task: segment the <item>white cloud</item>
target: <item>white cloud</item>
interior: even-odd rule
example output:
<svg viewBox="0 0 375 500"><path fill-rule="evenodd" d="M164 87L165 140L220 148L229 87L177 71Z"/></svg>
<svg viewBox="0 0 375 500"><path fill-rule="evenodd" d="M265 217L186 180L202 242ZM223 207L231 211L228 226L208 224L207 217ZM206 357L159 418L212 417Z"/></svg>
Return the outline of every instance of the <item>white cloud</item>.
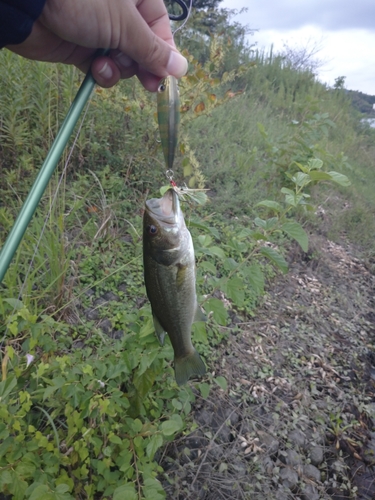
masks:
<svg viewBox="0 0 375 500"><path fill-rule="evenodd" d="M262 2L250 2L246 0L224 0L219 6L238 9L248 6L248 11L238 16L235 20L252 28L259 28L259 32L248 38L250 43L257 42L258 47L269 49L272 44L276 50L281 50L284 43L290 46L303 47L309 42L316 42L323 47L316 57L326 62L324 66L319 70L319 79L331 85L338 76L346 76L346 88L356 90L375 95L375 0L364 0L353 2L334 0L306 0L302 2L294 0L266 0Z"/></svg>

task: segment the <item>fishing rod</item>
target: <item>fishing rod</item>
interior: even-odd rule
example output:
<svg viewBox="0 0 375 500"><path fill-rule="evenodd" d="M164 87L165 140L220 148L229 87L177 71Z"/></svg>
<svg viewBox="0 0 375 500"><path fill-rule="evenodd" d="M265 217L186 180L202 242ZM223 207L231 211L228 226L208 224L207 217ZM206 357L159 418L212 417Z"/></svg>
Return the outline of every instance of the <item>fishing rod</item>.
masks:
<svg viewBox="0 0 375 500"><path fill-rule="evenodd" d="M84 79L56 137L27 197L0 253L0 284L1 284L11 262L22 240L26 230L33 216L47 186L77 122L81 113L89 98L96 83L90 70ZM188 9L183 0L174 0L181 8L183 12L179 15L175 15L169 14L169 18L174 21L178 21L185 20L188 16ZM102 56L108 53L110 49L100 49L97 55Z"/></svg>

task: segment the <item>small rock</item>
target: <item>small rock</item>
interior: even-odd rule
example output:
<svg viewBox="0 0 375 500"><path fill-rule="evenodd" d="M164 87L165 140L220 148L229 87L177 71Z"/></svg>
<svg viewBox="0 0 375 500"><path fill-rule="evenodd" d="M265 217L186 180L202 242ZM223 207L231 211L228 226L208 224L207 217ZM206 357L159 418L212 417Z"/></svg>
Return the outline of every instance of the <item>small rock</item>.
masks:
<svg viewBox="0 0 375 500"><path fill-rule="evenodd" d="M309 454L311 462L314 466L318 466L319 465L323 462L324 456L323 448L319 446L314 446L310 448Z"/></svg>
<svg viewBox="0 0 375 500"><path fill-rule="evenodd" d="M147 299L143 297L138 297L136 300L136 306L139 310L147 301Z"/></svg>
<svg viewBox="0 0 375 500"><path fill-rule="evenodd" d="M219 445L214 444L210 449L210 450L207 455L207 459L210 461L214 462L218 461L223 462L225 461L223 447Z"/></svg>
<svg viewBox="0 0 375 500"><path fill-rule="evenodd" d="M288 436L288 439L295 445L301 448L305 446L306 441L306 437L304 433L300 430L296 429L296 430L291 431Z"/></svg>
<svg viewBox="0 0 375 500"><path fill-rule="evenodd" d="M107 300L103 297L101 296L94 300L93 304L95 307L99 307L103 305L107 304Z"/></svg>
<svg viewBox="0 0 375 500"><path fill-rule="evenodd" d="M211 424L213 415L212 412L209 412L204 409L195 412L194 419L196 422L202 426L208 426Z"/></svg>
<svg viewBox="0 0 375 500"><path fill-rule="evenodd" d="M201 430L196 430L187 436L185 442L185 446L186 446L191 450L200 450L205 449L208 443L208 440Z"/></svg>
<svg viewBox="0 0 375 500"><path fill-rule="evenodd" d="M276 496L271 498L277 498L277 500L290 500L290 496L286 491L282 491L282 490L283 489L279 488L276 493ZM290 491L288 488L288 492L290 493Z"/></svg>
<svg viewBox="0 0 375 500"><path fill-rule="evenodd" d="M120 299L120 297L111 291L109 291L103 294L103 299L104 299L109 302L110 301L119 301Z"/></svg>
<svg viewBox="0 0 375 500"><path fill-rule="evenodd" d="M109 335L110 334L112 330L112 326L111 321L107 318L108 319L103 319L98 325L101 330L107 335Z"/></svg>
<svg viewBox="0 0 375 500"><path fill-rule="evenodd" d="M276 454L279 449L279 441L276 439L271 435L265 432L259 431L258 432L259 442L259 446L262 446L267 452L270 456Z"/></svg>
<svg viewBox="0 0 375 500"><path fill-rule="evenodd" d="M307 478L312 480L316 482L320 482L321 476L320 470L315 467L315 466L311 464L308 464L304 466L303 470L304 474Z"/></svg>
<svg viewBox="0 0 375 500"><path fill-rule="evenodd" d="M316 400L315 405L316 403L317 408L321 410L325 410L327 407L327 402L324 400Z"/></svg>
<svg viewBox="0 0 375 500"><path fill-rule="evenodd" d="M122 339L124 335L124 331L122 330L114 330L116 331L112 331L109 335L112 339L116 340L120 340Z"/></svg>
<svg viewBox="0 0 375 500"><path fill-rule="evenodd" d="M290 466L286 466L280 470L279 476L282 481L283 485L291 489L291 490L295 489L298 483L298 475L296 471L291 467Z"/></svg>
<svg viewBox="0 0 375 500"><path fill-rule="evenodd" d="M95 308L87 308L84 313L87 319L95 321L95 320L99 319L99 311Z"/></svg>
<svg viewBox="0 0 375 500"><path fill-rule="evenodd" d="M89 297L95 294L95 293L94 289L91 288L87 288L84 292L85 295Z"/></svg>
<svg viewBox="0 0 375 500"><path fill-rule="evenodd" d="M126 283L122 283L118 286L118 290L122 292L126 292L128 287L127 288L127 284Z"/></svg>
<svg viewBox="0 0 375 500"><path fill-rule="evenodd" d="M72 349L82 349L84 346L85 345L83 341L79 340L75 341L74 341L72 345ZM0 499L1 500L1 497Z"/></svg>
<svg viewBox="0 0 375 500"><path fill-rule="evenodd" d="M289 448L286 452L280 453L279 454L280 461L287 465L293 466L297 466L302 464L302 459L301 455L294 450Z"/></svg>
<svg viewBox="0 0 375 500"><path fill-rule="evenodd" d="M307 485L303 488L301 498L302 496L302 500L319 500L320 497L318 491L315 486L308 484L310 485Z"/></svg>

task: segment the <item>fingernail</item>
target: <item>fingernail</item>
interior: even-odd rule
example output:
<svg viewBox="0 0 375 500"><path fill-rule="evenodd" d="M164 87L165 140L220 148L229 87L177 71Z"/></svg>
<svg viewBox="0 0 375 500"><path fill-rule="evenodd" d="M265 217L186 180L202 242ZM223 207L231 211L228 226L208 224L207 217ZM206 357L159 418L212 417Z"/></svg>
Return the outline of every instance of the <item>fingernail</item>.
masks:
<svg viewBox="0 0 375 500"><path fill-rule="evenodd" d="M169 74L179 78L185 75L188 69L188 63L186 59L179 53L174 51L171 51L168 63L166 69Z"/></svg>
<svg viewBox="0 0 375 500"><path fill-rule="evenodd" d="M120 53L115 56L114 58L118 64L125 68L127 68L133 65L134 64L134 60L125 54L120 52Z"/></svg>
<svg viewBox="0 0 375 500"><path fill-rule="evenodd" d="M112 78L113 74L113 72L111 68L108 63L105 63L102 69L98 72L104 79L108 80Z"/></svg>

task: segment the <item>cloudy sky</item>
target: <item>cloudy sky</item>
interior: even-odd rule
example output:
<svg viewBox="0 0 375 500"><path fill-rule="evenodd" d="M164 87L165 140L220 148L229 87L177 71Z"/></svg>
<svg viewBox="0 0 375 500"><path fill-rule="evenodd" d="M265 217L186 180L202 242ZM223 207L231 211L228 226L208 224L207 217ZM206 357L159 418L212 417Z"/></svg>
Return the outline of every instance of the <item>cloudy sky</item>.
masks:
<svg viewBox="0 0 375 500"><path fill-rule="evenodd" d="M361 91L375 96L375 0L223 0L220 6L225 8L236 9L247 8L247 11L234 19L259 31L249 38L250 43L256 42L259 48L268 48L273 44L276 50L282 49L285 42L290 47L303 47L309 44L316 44L323 47L317 55L318 59L324 61L324 65L318 70L318 78L332 86L336 77L345 76L345 88Z"/></svg>

